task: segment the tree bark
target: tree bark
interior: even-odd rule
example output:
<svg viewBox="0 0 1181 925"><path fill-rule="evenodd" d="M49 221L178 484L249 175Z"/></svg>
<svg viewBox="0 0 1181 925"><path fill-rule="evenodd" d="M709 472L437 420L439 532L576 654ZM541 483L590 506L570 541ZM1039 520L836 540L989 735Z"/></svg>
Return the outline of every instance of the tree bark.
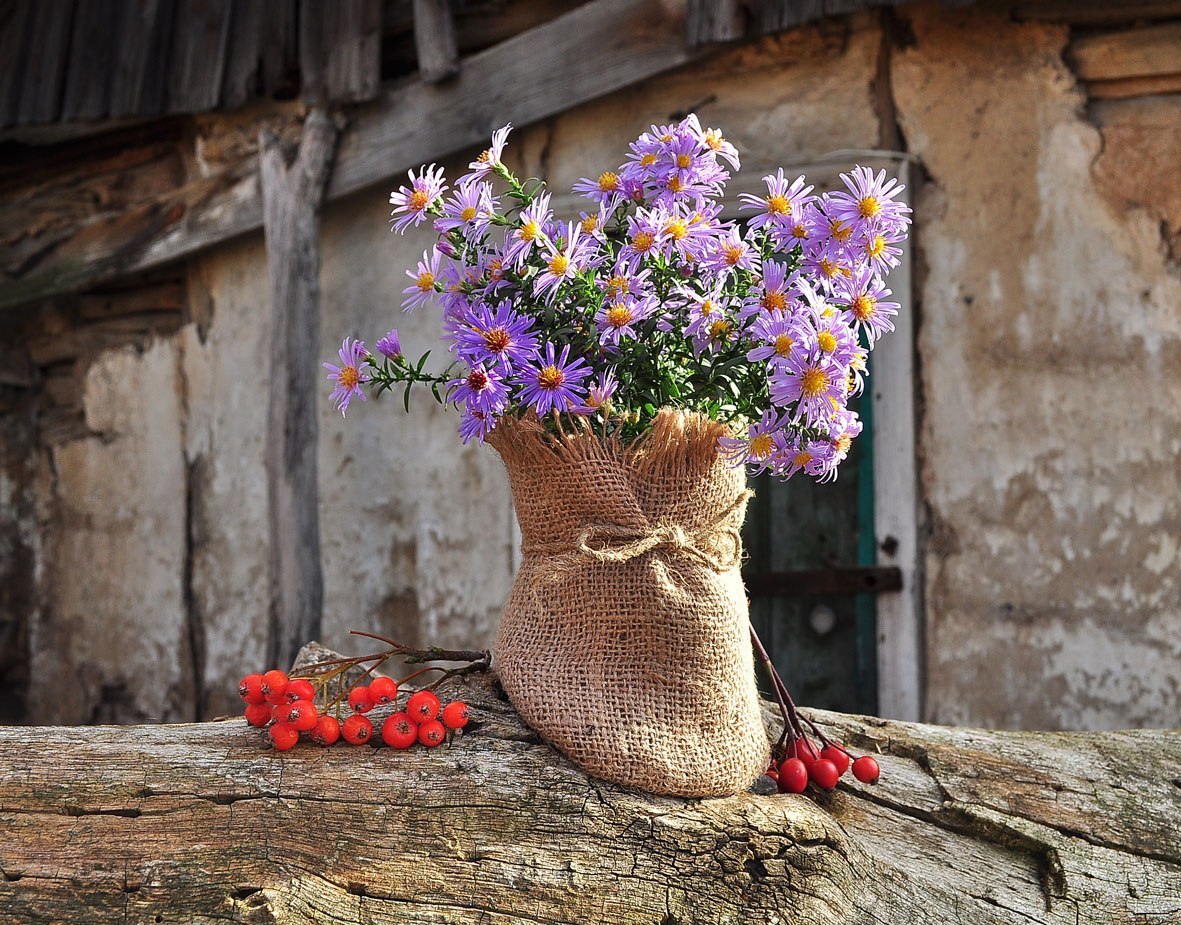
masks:
<svg viewBox="0 0 1181 925"><path fill-rule="evenodd" d="M320 207L328 181L338 132L333 119L322 109L312 109L306 120L297 154L287 150L279 137L267 130L260 133L260 179L271 301L271 337L266 452L270 548L268 652L270 664L290 664L302 641L319 636L323 593L319 538L317 457L318 411L321 398L320 353Z"/></svg>
<svg viewBox="0 0 1181 925"><path fill-rule="evenodd" d="M93 923L139 922L540 923L923 923L1173 923L1181 920L1181 732L1152 731L1086 734L984 732L809 712L833 737L879 757L884 777L874 788L846 779L834 793L813 798L756 792L705 801L656 798L587 778L524 727L489 675L475 675L445 690L471 703L480 727L435 750L301 745L280 755L240 719L172 726L0 729L0 921Z"/></svg>

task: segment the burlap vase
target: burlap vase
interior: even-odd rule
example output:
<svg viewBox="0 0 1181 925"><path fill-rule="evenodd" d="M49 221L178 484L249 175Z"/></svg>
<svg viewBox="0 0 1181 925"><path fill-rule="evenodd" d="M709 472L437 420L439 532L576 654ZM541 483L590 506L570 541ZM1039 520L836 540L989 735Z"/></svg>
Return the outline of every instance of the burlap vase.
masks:
<svg viewBox="0 0 1181 925"><path fill-rule="evenodd" d="M744 470L718 458L717 442L722 426L694 413L662 411L649 435L627 446L584 430L558 438L546 435L538 422L505 419L488 438L505 463L522 532L522 562L499 629L493 660L505 690L522 717L548 741L593 776L651 792L687 796L723 795L744 791L767 767L769 747L760 712L748 625L748 604L740 572L741 528L748 496Z"/></svg>

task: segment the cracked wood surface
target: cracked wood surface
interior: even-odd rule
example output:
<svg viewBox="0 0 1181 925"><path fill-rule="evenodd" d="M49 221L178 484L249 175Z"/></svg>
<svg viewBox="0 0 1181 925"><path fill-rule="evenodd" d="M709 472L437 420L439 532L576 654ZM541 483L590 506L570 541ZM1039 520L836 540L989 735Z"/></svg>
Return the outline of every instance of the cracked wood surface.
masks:
<svg viewBox="0 0 1181 925"><path fill-rule="evenodd" d="M1181 923L1181 732L1009 733L926 726L811 711L828 733L879 757L884 779L873 789L850 780L821 800L757 793L707 800L656 798L589 779L524 728L490 676L474 676L447 691L470 702L482 725L450 746L429 750L301 746L279 755L239 719L189 725L66 728L0 727L0 922L242 922L573 923L986 923Z"/></svg>

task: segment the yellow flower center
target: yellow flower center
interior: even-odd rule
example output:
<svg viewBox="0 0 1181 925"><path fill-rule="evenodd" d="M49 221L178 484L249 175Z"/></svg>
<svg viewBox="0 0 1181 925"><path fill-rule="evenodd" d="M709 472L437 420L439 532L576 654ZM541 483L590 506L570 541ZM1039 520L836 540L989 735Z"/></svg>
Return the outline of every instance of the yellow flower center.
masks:
<svg viewBox="0 0 1181 925"><path fill-rule="evenodd" d="M794 343L793 338L786 334L779 334L774 343L774 349L776 354L782 358L786 358L790 356Z"/></svg>
<svg viewBox="0 0 1181 925"><path fill-rule="evenodd" d="M539 370L537 382L540 387L547 390L554 390L561 386L564 380L564 374L560 369L553 365L549 365Z"/></svg>
<svg viewBox="0 0 1181 925"><path fill-rule="evenodd" d="M673 136L667 133L659 137L662 143L667 143L673 140Z"/></svg>
<svg viewBox="0 0 1181 925"><path fill-rule="evenodd" d="M715 152L720 150L723 146L724 142L724 138L720 131L716 129L709 129L704 134L703 139L708 147Z"/></svg>
<svg viewBox="0 0 1181 925"><path fill-rule="evenodd" d="M792 236L798 239L805 239L809 236L807 230L802 223L796 223L792 229Z"/></svg>
<svg viewBox="0 0 1181 925"><path fill-rule="evenodd" d="M817 343L820 349L826 353L830 353L834 351L837 343L835 336L829 331L823 331L818 334L817 339Z"/></svg>
<svg viewBox="0 0 1181 925"><path fill-rule="evenodd" d="M847 241L852 234L853 230L852 226L838 219L833 219L830 223L830 230L833 237L842 243Z"/></svg>
<svg viewBox="0 0 1181 925"><path fill-rule="evenodd" d="M768 310L775 311L783 311L786 307L786 298L783 292L776 290L772 290L765 293L760 300L762 307Z"/></svg>
<svg viewBox="0 0 1181 925"><path fill-rule="evenodd" d="M607 281L607 289L610 294L627 294L630 288L627 278L621 275L616 275L611 277Z"/></svg>
<svg viewBox="0 0 1181 925"><path fill-rule="evenodd" d="M564 276L569 268L570 261L564 254L558 253L550 260L548 265L551 272L556 276Z"/></svg>
<svg viewBox="0 0 1181 925"><path fill-rule="evenodd" d="M596 230L598 223L598 215L588 215L581 223L581 227L583 232L588 234L592 233Z"/></svg>
<svg viewBox="0 0 1181 925"><path fill-rule="evenodd" d="M876 197L870 196L866 196L859 200L858 205L858 210L860 217L867 219L878 217L882 210L879 201Z"/></svg>
<svg viewBox="0 0 1181 925"><path fill-rule="evenodd" d="M482 333L486 348L493 353L501 353L510 345L511 339L507 329L501 326L492 328L487 330Z"/></svg>
<svg viewBox="0 0 1181 925"><path fill-rule="evenodd" d="M691 155L682 153L676 157L676 164L679 169L687 169L692 163Z"/></svg>
<svg viewBox="0 0 1181 925"><path fill-rule="evenodd" d="M647 153L642 156L640 160L641 166L648 167L656 163L657 158L654 153Z"/></svg>
<svg viewBox="0 0 1181 925"><path fill-rule="evenodd" d="M435 281L435 277L430 271L426 271L419 274L416 283L418 289L422 292L426 292L433 289Z"/></svg>
<svg viewBox="0 0 1181 925"><path fill-rule="evenodd" d="M866 321L875 313L876 307L876 300L872 297L864 294L853 297L850 306L855 318L862 322Z"/></svg>
<svg viewBox="0 0 1181 925"><path fill-rule="evenodd" d="M463 221L468 222L473 220L477 214L477 209L471 205L462 210L460 216Z"/></svg>
<svg viewBox="0 0 1181 925"><path fill-rule="evenodd" d="M783 215L790 215L792 210L791 205L787 198L779 195L770 196L766 201L769 213Z"/></svg>
<svg viewBox="0 0 1181 925"><path fill-rule="evenodd" d="M683 187L683 186L678 176L674 175L670 177L667 186L668 189L673 192L679 192Z"/></svg>
<svg viewBox="0 0 1181 925"><path fill-rule="evenodd" d="M808 368L801 376L801 393L808 398L816 398L828 389L829 382L827 373L819 368Z"/></svg>
<svg viewBox="0 0 1181 925"><path fill-rule="evenodd" d="M424 210L430 201L430 196L426 191L415 188L410 194L408 202L408 208L412 211L419 212Z"/></svg>
<svg viewBox="0 0 1181 925"><path fill-rule="evenodd" d="M715 341L723 339L727 337L731 329L731 323L724 319L719 319L711 324L709 330L711 339Z"/></svg>
<svg viewBox="0 0 1181 925"><path fill-rule="evenodd" d="M359 371L352 365L341 368L337 378L339 385L350 389L356 387L360 380Z"/></svg>
<svg viewBox="0 0 1181 925"><path fill-rule="evenodd" d="M731 244L724 247L723 252L725 263L731 266L735 266L740 261L744 255L744 249L737 245Z"/></svg>
<svg viewBox="0 0 1181 925"><path fill-rule="evenodd" d="M712 300L706 299L701 304L700 309L702 316L707 316L713 313L715 307Z"/></svg>
<svg viewBox="0 0 1181 925"><path fill-rule="evenodd" d="M819 267L822 274L827 277L832 277L839 273L841 268L833 261L826 257L821 259Z"/></svg>
<svg viewBox="0 0 1181 925"><path fill-rule="evenodd" d="M774 442L771 434L761 434L753 439L750 443L749 448L749 454L752 459L763 460L770 456L774 449Z"/></svg>
<svg viewBox="0 0 1181 925"><path fill-rule="evenodd" d="M622 305L614 305L606 312L606 319L608 324L615 328L620 328L630 323L634 317L634 313L629 307Z"/></svg>
<svg viewBox="0 0 1181 925"><path fill-rule="evenodd" d="M618 189L619 183L619 178L616 173L609 171L604 171L598 178L598 186L601 192L609 192Z"/></svg>
<svg viewBox="0 0 1181 925"><path fill-rule="evenodd" d="M797 467L802 468L808 464L813 459L812 455L806 451L800 451L794 455L793 462Z"/></svg>
<svg viewBox="0 0 1181 925"><path fill-rule="evenodd" d="M667 234L674 240L681 240L689 233L686 224L683 220L677 219L669 222L665 227L663 231Z"/></svg>
<svg viewBox="0 0 1181 925"><path fill-rule="evenodd" d="M476 158L477 162L485 164L490 162L492 155L492 150L490 148L485 150Z"/></svg>
<svg viewBox="0 0 1181 925"><path fill-rule="evenodd" d="M653 246L655 239L651 233L643 231L638 231L632 237L632 246L637 252L644 253L648 251Z"/></svg>
<svg viewBox="0 0 1181 925"><path fill-rule="evenodd" d="M540 232L540 228L537 222L529 219L521 228L518 233L520 240L527 242L532 242Z"/></svg>
<svg viewBox="0 0 1181 925"><path fill-rule="evenodd" d="M865 251L868 257L873 258L880 257L884 252L886 248L886 242L883 236L879 235L875 235L865 246Z"/></svg>
<svg viewBox="0 0 1181 925"><path fill-rule="evenodd" d="M833 444L839 454L848 452L852 442L852 437L847 434L843 434L835 440Z"/></svg>
<svg viewBox="0 0 1181 925"><path fill-rule="evenodd" d="M498 281L504 279L503 261L499 258L494 258L489 261L488 270L489 279Z"/></svg>

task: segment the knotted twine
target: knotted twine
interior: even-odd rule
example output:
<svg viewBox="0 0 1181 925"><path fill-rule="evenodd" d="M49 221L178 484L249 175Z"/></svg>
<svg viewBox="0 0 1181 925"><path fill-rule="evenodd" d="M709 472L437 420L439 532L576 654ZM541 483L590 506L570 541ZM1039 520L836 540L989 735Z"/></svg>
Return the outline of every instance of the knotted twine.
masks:
<svg viewBox="0 0 1181 925"><path fill-rule="evenodd" d="M749 496L743 472L718 457L717 439L725 429L701 415L665 410L645 437L628 445L584 431L553 438L535 421L504 420L488 439L505 462L522 531L522 562L500 626L494 660L506 693L527 723L587 772L604 779L656 793L697 797L744 791L767 766L768 746L760 711L747 626L747 600L741 578L741 526Z"/></svg>

